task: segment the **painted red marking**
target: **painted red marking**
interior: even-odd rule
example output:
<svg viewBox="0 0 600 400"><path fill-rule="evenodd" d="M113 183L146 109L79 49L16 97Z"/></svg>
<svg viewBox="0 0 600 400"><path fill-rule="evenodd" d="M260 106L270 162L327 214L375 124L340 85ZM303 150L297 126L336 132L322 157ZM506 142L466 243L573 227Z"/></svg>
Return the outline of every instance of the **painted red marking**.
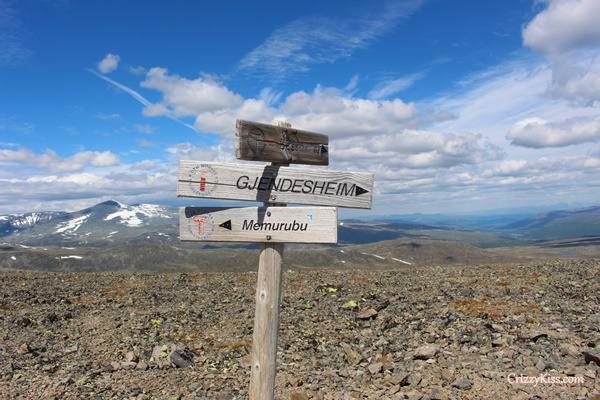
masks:
<svg viewBox="0 0 600 400"><path fill-rule="evenodd" d="M202 192L204 192L206 188L206 179L205 177L201 177L200 182L199 190Z"/></svg>
<svg viewBox="0 0 600 400"><path fill-rule="evenodd" d="M196 216L192 218L193 222L197 223L198 233L200 235L204 235L205 233L205 224L208 219L208 217L204 215L199 215L201 216Z"/></svg>

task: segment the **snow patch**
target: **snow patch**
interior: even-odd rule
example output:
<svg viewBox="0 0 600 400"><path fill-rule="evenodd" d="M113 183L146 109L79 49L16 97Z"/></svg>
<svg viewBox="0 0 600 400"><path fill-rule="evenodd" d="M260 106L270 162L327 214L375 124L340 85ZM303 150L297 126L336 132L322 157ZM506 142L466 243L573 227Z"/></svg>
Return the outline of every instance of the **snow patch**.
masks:
<svg viewBox="0 0 600 400"><path fill-rule="evenodd" d="M16 260L16 257L15 256L11 256L12 261L13 260Z"/></svg>
<svg viewBox="0 0 600 400"><path fill-rule="evenodd" d="M68 255L66 256L60 256L60 259L80 259L84 258L82 256L74 255Z"/></svg>
<svg viewBox="0 0 600 400"><path fill-rule="evenodd" d="M385 260L385 258L379 255L373 254L373 256L379 259L384 260Z"/></svg>
<svg viewBox="0 0 600 400"><path fill-rule="evenodd" d="M24 245L23 244L19 244L20 247L28 249L33 247L30 246Z"/></svg>
<svg viewBox="0 0 600 400"><path fill-rule="evenodd" d="M84 215L82 216L57 225L58 229L54 232L56 233L73 233L78 230L81 225L89 218L89 215Z"/></svg>
<svg viewBox="0 0 600 400"><path fill-rule="evenodd" d="M407 265L412 265L412 263L396 258L393 258L392 256L392 260L402 263L406 264Z"/></svg>
<svg viewBox="0 0 600 400"><path fill-rule="evenodd" d="M29 227L34 225L41 220L41 214L36 212L34 212L28 215L22 214L16 217L18 218L14 220L11 223L12 226L15 226L20 228L25 227Z"/></svg>
<svg viewBox="0 0 600 400"><path fill-rule="evenodd" d="M158 205L146 204L141 204L136 206L127 206L123 205L120 210L106 216L104 220L107 221L112 220L116 218L120 219L120 223L124 224L131 227L137 227L143 224L143 220L139 216L151 218L155 217L168 218L172 218L166 212L165 208Z"/></svg>

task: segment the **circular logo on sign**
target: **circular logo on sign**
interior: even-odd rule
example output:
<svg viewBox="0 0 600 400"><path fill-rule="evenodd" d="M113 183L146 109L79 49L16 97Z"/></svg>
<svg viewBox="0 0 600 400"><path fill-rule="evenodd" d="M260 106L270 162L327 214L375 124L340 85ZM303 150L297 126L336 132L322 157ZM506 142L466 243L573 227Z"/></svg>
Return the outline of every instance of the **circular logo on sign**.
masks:
<svg viewBox="0 0 600 400"><path fill-rule="evenodd" d="M190 170L188 178L190 190L194 193L200 196L206 196L214 191L218 183L218 176L215 170L209 165L205 164L201 164L194 167Z"/></svg>
<svg viewBox="0 0 600 400"><path fill-rule="evenodd" d="M191 234L198 239L205 240L209 238L213 231L214 223L212 216L209 214L204 214L200 215L196 215L188 219L188 229Z"/></svg>

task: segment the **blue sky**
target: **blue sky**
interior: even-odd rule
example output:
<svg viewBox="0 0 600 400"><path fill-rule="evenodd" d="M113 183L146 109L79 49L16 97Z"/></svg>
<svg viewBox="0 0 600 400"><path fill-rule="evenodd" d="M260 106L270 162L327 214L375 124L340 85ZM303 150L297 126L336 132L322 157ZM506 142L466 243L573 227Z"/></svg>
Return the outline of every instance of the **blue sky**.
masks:
<svg viewBox="0 0 600 400"><path fill-rule="evenodd" d="M330 135L331 168L372 171L377 178L374 214L457 212L516 207L596 204L600 193L600 61L599 1L589 0L506 1L500 2L427 0L364 2L122 2L22 1L0 0L0 185L0 213L50 209L77 209L109 198L128 203L174 201L176 162L181 159L233 161L233 137L236 117L270 123L284 118L297 127Z"/></svg>

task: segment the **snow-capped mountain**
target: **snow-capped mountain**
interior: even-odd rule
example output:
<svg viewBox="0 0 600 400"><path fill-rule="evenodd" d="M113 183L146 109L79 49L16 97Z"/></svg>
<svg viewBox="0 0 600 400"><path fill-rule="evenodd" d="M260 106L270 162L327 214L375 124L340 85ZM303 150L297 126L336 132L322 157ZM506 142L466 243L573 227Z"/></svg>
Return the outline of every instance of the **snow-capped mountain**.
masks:
<svg viewBox="0 0 600 400"><path fill-rule="evenodd" d="M7 236L20 231L25 231L39 223L45 223L69 213L57 212L33 212L31 213L21 214L0 216L0 237Z"/></svg>
<svg viewBox="0 0 600 400"><path fill-rule="evenodd" d="M18 215L0 216L0 237L6 242L37 246L49 245L76 246L82 245L101 246L134 242L170 242L176 239L178 223L176 208L150 204L127 205L114 201L107 201L85 209L74 212L37 212Z"/></svg>

